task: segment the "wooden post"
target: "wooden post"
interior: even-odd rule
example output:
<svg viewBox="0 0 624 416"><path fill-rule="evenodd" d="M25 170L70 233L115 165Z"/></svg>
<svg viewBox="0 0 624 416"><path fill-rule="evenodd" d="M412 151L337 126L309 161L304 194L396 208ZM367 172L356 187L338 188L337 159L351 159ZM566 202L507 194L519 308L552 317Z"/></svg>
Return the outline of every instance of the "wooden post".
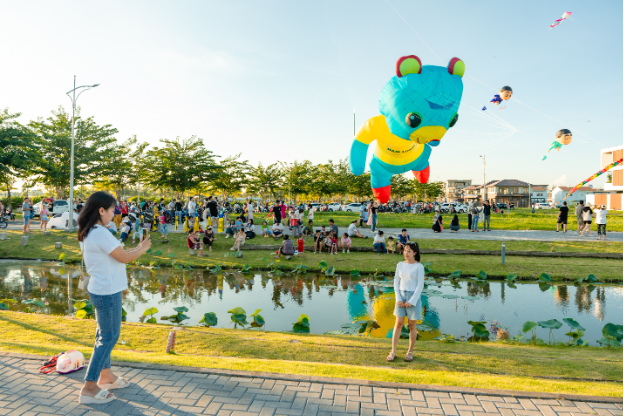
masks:
<svg viewBox="0 0 624 416"><path fill-rule="evenodd" d="M26 236L21 236L21 240L20 244L21 246L25 246L28 245L28 238L30 237Z"/></svg>
<svg viewBox="0 0 624 416"><path fill-rule="evenodd" d="M62 247L62 242L55 242L55 249L61 249Z"/></svg>

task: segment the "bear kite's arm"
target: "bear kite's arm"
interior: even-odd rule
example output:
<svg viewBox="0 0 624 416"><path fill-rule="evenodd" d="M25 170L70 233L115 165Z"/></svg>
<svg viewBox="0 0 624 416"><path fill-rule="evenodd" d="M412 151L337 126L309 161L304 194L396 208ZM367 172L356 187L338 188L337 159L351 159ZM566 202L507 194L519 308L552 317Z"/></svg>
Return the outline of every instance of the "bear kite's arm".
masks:
<svg viewBox="0 0 624 416"><path fill-rule="evenodd" d="M362 174L364 172L368 147L376 138L375 133L379 123L385 123L385 119L383 115L379 115L370 119L365 122L357 133L352 144L349 160L350 168L352 173L357 176Z"/></svg>

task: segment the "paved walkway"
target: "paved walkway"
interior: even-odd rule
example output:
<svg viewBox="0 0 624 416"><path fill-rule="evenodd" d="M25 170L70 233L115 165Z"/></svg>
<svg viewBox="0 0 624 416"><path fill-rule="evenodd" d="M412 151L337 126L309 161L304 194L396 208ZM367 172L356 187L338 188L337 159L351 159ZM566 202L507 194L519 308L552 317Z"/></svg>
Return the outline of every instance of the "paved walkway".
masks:
<svg viewBox="0 0 624 416"><path fill-rule="evenodd" d="M68 375L41 375L37 373L42 360L15 358L8 355L0 355L0 415L127 415L199 415L238 416L257 415L266 416L289 415L299 416L318 415L398 415L413 416L420 414L459 416L568 416L584 414L607 416L622 416L622 399L596 402L547 399L517 398L492 394L481 395L403 388L373 387L356 383L348 384L321 382L303 382L271 378L224 375L208 371L196 372L156 369L145 369L113 366L113 370L131 382L131 387L115 391L118 399L106 405L83 406L78 403L77 396L85 370Z"/></svg>

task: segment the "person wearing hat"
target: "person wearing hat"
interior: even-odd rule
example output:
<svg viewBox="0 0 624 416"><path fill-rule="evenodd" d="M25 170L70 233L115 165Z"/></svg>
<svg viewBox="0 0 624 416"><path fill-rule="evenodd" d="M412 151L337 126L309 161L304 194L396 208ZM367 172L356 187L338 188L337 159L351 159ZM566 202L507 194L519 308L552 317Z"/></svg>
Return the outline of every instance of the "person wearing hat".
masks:
<svg viewBox="0 0 624 416"><path fill-rule="evenodd" d="M204 234L203 240L204 246L209 248L209 252L212 252L212 244L216 239L213 231L212 226L208 226L205 231Z"/></svg>

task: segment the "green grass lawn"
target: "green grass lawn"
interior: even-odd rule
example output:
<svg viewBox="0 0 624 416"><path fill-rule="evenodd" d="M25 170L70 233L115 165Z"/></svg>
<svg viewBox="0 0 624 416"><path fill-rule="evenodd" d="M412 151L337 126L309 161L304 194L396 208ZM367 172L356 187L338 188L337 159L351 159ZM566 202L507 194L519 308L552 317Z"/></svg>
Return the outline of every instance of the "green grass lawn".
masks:
<svg viewBox="0 0 624 416"><path fill-rule="evenodd" d="M539 209L533 215L530 209L520 208L500 214L491 213L491 228L495 230L538 230L551 231L556 230L556 225L558 209L545 210ZM380 213L378 217L379 227L394 228L426 228L431 229L433 214L408 214ZM330 218L334 219L338 226L345 227L355 219L359 218L359 213L343 212L315 212L314 222L319 225L326 224ZM607 231L623 231L623 220L622 211L609 211L607 218ZM458 214L462 228L467 228L467 214ZM571 229L576 229L576 220L573 214L568 217ZM443 214L444 223L448 224L453 216L449 214ZM592 231L597 231L596 225L592 223Z"/></svg>
<svg viewBox="0 0 624 416"><path fill-rule="evenodd" d="M426 254L422 258L422 262L432 262L431 269L436 273L448 275L456 270L462 270L464 276L472 276L483 270L491 277L504 277L511 273L517 273L521 279L534 280L542 273L548 273L554 280L573 280L593 274L603 282L623 282L622 260L614 259L525 257L507 256L505 266L501 265L499 256ZM158 233L152 233L154 250L163 250L162 255L145 254L139 258L139 262L144 265L155 264L161 266L170 266L173 259L167 257L169 248L175 256L173 260L181 264L188 263L197 267L209 267L221 262L226 267L240 268L244 265L250 265L252 270L266 269L268 263L272 261L272 252L268 250L244 250L244 258L234 258L229 250L233 240L219 236L214 246L214 251L203 258L189 257L184 234L169 234L169 244L162 244ZM66 253L66 261L80 262L80 251L75 235L55 230L49 237L37 231L32 233L27 247L19 246L21 233L17 231L7 231L11 240L0 242L0 258L28 258L57 259L61 253ZM336 268L337 273L348 273L355 269L364 274L379 272L394 274L397 262L403 259L397 255L379 255L369 252L355 252L339 255L315 254L306 250L305 256L287 260L283 259L278 263L285 270L289 270L300 264L308 266L310 271L318 271L321 259ZM258 237L246 243L276 244L272 239ZM571 243L574 248L582 247L586 244L591 247L599 242L577 242ZM63 241L63 249L59 250L53 249L56 241ZM457 248L456 240L447 240L450 248ZM423 247L427 247L429 240L422 240ZM305 246L309 249L312 242L308 239ZM612 247L621 250L621 243ZM134 247L130 242L125 248ZM561 243L561 247L567 247L565 243ZM467 242L466 248L473 242Z"/></svg>
<svg viewBox="0 0 624 416"><path fill-rule="evenodd" d="M178 333L175 354L165 354L164 349L170 327L158 324L123 323L120 340L112 354L113 360L181 365L236 370L259 371L329 377L429 384L477 388L503 389L622 397L622 348L570 347L541 347L508 343L445 343L434 341L417 341L413 363L405 363L400 359L390 364L384 360L390 349L390 340L364 337L301 334L215 328L190 327ZM95 329L94 320L0 311L0 350L49 356L68 349L79 349L87 358L91 354ZM399 353L403 354L407 347L407 340L400 340Z"/></svg>

